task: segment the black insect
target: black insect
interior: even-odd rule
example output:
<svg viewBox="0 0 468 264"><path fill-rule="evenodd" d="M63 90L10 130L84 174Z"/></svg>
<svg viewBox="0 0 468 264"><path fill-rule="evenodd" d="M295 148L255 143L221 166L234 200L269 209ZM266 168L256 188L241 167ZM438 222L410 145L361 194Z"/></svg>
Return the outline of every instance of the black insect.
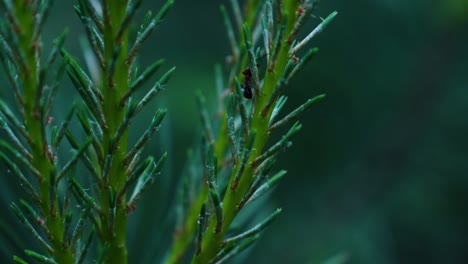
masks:
<svg viewBox="0 0 468 264"><path fill-rule="evenodd" d="M246 68L242 73L244 76L244 83L240 85L243 91L243 94L246 99L252 99L253 95L252 86L252 79L253 75L251 70L250 68ZM257 67L259 67L259 66L257 63Z"/></svg>
<svg viewBox="0 0 468 264"><path fill-rule="evenodd" d="M242 83L241 87L243 90L244 97L247 99L252 99L253 95L251 87L247 85L243 84Z"/></svg>

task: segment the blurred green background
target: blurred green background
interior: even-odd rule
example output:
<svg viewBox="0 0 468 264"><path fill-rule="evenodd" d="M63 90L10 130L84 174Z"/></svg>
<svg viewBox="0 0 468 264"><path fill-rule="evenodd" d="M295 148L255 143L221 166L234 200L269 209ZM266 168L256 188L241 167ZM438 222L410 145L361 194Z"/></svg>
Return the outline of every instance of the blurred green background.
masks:
<svg viewBox="0 0 468 264"><path fill-rule="evenodd" d="M349 263L468 263L468 140L468 70L468 0L429 1L421 0L408 1L398 0L364 1L330 0L322 1L316 15L324 17L335 10L339 12L338 18L313 42L321 51L287 89L289 110L315 95L324 92L329 96L303 117L303 129L296 137L292 148L282 156L275 168L289 170L287 175L269 199L266 212L270 212L276 207L283 207L283 213L247 256L236 258L239 263L320 263L337 254L347 257ZM174 8L166 20L144 47L140 61L144 65L164 56L168 66L177 65L177 72L156 104L166 106L170 111L163 130L152 142L152 154L159 155L166 149L171 157L163 175L132 217L129 238L132 263L157 263L164 253L155 249L167 246L171 230L166 211L172 204L173 188L182 170L188 148L196 142L200 125L194 95L196 90L204 90L212 103L214 87L213 69L214 63L224 63L229 47L219 11L220 2L228 5L229 1L199 1L177 0ZM81 55L79 41L84 35L71 6L72 1L57 1L47 25L46 36L55 36L67 25L72 32L66 47L77 56ZM18 199L17 184L2 175L0 182L2 194L2 235L8 238L2 248L2 260L8 252L21 253L10 233L27 234L21 226L16 232L11 230L13 219L7 204ZM56 104L56 117L61 120L75 93L65 81ZM151 113L134 124L134 136L142 132ZM2 98L10 96L2 76L0 94ZM146 1L146 7L156 10L163 1ZM306 31L312 29L320 20L316 18L309 23ZM46 50L51 39L44 39Z"/></svg>

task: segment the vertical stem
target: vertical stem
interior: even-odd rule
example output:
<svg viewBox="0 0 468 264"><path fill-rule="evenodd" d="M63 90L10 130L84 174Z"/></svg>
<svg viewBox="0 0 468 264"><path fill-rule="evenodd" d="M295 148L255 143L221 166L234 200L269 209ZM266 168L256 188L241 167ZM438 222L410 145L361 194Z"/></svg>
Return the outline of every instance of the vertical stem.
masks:
<svg viewBox="0 0 468 264"><path fill-rule="evenodd" d="M290 1L284 4L284 16L287 20L285 32L275 67L273 71L266 71L265 81L259 95L255 100L255 110L252 121L251 130L256 130L256 136L251 155L247 164L251 164L262 152L269 138L268 129L268 125L271 114L273 108L271 107L265 116L262 116L262 108L266 105L276 86L286 66L289 59L289 51L291 44L287 41L289 33L292 31L296 18L296 12L299 2L297 1ZM244 196L253 180L254 169L249 165L244 171L237 188L233 190L228 188L224 197L223 207L224 222L222 232L215 233L215 221L212 220L207 228L203 242L201 254L194 256L192 263L197 264L201 264L208 263L217 253L220 248L222 240L230 225L234 219L238 212L237 206ZM233 174L239 169L237 164L233 169Z"/></svg>
<svg viewBox="0 0 468 264"><path fill-rule="evenodd" d="M17 58L24 60L26 69L20 69L19 76L24 90L23 110L23 115L25 127L29 134L30 141L28 142L31 149L33 167L40 173L42 179L39 183L40 190L39 194L41 202L41 209L45 224L50 233L48 237L52 245L53 252L52 254L56 262L65 264L70 263L75 263L70 246L64 246L64 241L62 241L64 230L64 217L58 209L58 197L51 201L50 197L51 189L54 185L51 181L51 174L54 170L54 164L52 158L49 154L49 146L45 141L46 135L43 134L45 124L39 106L35 105L35 99L38 88L38 84L40 61L40 39L34 40L33 37L35 27L33 3L18 0L13 3L18 24L18 33L19 50L25 58Z"/></svg>
<svg viewBox="0 0 468 264"><path fill-rule="evenodd" d="M106 64L102 76L102 86L104 98L103 109L107 126L104 132L104 152L108 153L117 130L119 125L123 122L125 112L124 107L120 106L120 100L122 96L128 89L128 67L125 61L128 53L128 30L126 30L120 43L116 43L116 36L124 18L127 10L128 0L105 0L103 4L107 6L108 18L104 15L104 53ZM127 219L126 204L122 203L116 207L114 220L112 222L112 206L109 192L118 193L124 185L126 178L125 170L122 163L127 151L128 133L124 133L113 155L113 160L109 172L109 183L101 197L101 203L104 213L102 227L105 244L108 249L104 258L104 262L113 264L122 263L127 263L126 233ZM109 67L114 53L118 45L120 51L115 66L114 74L110 75Z"/></svg>
<svg viewBox="0 0 468 264"><path fill-rule="evenodd" d="M167 259L165 260L167 264L179 263L181 258L183 257L191 243L197 227L197 220L201 206L205 203L208 196L208 186L203 183L196 199L190 207L181 230L176 230L174 241ZM218 157L217 162L217 168L220 169L224 162L222 158L224 155L228 146L227 127L227 119L224 111L220 118L220 124L218 133L214 147L215 151L215 156ZM250 27L254 26L256 14L261 1L255 0L249 0L245 6L245 12L247 16L245 19L245 23ZM239 44L244 47L244 36L241 31L239 34L240 37ZM245 54L242 59L241 68L243 68L247 63L247 55ZM233 85L233 80L231 80L230 86ZM239 73L239 77L241 77L242 73Z"/></svg>

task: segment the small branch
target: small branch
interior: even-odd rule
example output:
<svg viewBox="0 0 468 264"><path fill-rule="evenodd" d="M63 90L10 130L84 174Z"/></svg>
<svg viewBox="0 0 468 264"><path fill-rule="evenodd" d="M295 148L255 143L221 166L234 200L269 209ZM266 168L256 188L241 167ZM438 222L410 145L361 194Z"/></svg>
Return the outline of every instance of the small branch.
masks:
<svg viewBox="0 0 468 264"><path fill-rule="evenodd" d="M290 52L290 56L293 56L312 39L317 35L322 32L325 27L335 18L338 13L334 11L323 20L314 30L307 35L304 39L294 46Z"/></svg>

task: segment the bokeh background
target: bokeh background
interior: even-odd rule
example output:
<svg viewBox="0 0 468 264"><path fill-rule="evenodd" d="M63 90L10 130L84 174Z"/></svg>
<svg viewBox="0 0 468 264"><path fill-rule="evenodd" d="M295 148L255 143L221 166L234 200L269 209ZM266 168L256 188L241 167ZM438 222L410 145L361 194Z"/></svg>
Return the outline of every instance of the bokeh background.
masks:
<svg viewBox="0 0 468 264"><path fill-rule="evenodd" d="M242 263L323 263L327 260L347 259L349 263L468 263L468 140L468 91L468 0L423 1L384 0L372 1L323 0L306 30L311 30L324 17L336 9L339 17L312 43L320 48L320 52L288 88L288 109L292 109L310 97L324 92L329 96L303 117L303 129L296 137L292 148L282 155L275 169L286 169L288 173L263 207L269 213L276 207L283 207L283 213L250 252L232 261ZM155 104L167 107L169 114L162 131L152 143L151 154L158 155L167 150L171 156L163 174L132 218L129 237L132 263L157 263L169 241L171 224L166 212L173 204L173 188L181 174L187 151L197 141L200 125L194 94L198 90L205 92L210 102L215 103L213 69L216 63L224 63L229 47L219 10L220 2L228 5L229 1L200 1L178 0L169 16L145 46L140 61L143 65L162 57L166 58L167 66L176 65L178 70L163 95ZM20 254L21 245L31 242L23 228L16 226L7 204L20 198L16 183L0 173L2 259L12 259L7 254ZM71 53L80 56L80 41L84 34L71 6L72 1L57 1L47 25L45 45L67 25L72 33L66 44ZM65 80L56 104L56 116L59 121L76 94ZM141 133L150 117L149 112L134 124L134 135ZM11 98L2 72L0 94L1 98ZM156 10L163 1L146 1L146 7Z"/></svg>

